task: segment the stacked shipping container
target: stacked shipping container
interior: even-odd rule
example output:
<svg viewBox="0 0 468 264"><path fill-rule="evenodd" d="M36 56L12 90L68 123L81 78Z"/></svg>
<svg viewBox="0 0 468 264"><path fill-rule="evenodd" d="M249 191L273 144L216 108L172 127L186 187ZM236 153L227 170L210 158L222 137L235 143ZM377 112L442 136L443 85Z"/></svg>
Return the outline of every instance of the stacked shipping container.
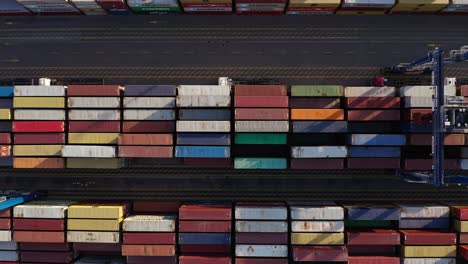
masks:
<svg viewBox="0 0 468 264"><path fill-rule="evenodd" d="M126 15L131 14L131 12L125 0L95 0L106 12L110 14L121 15Z"/></svg>
<svg viewBox="0 0 468 264"><path fill-rule="evenodd" d="M13 94L13 86L0 86L0 167L11 167L13 164L13 158L11 154L11 150L12 140L11 136L12 126L12 122Z"/></svg>
<svg viewBox="0 0 468 264"><path fill-rule="evenodd" d="M29 10L35 14L42 15L81 15L80 11L74 6L72 5L70 0L45 0L41 1L35 0L17 0L17 2L21 4Z"/></svg>
<svg viewBox="0 0 468 264"><path fill-rule="evenodd" d="M288 0L235 0L236 8L236 14L243 15L279 15L284 14L285 9L288 3Z"/></svg>
<svg viewBox="0 0 468 264"><path fill-rule="evenodd" d="M467 226L468 222L468 206L454 206L450 209L452 209L452 218L454 222L453 225L458 233L457 234L457 239L459 246L458 251L463 260L468 261L468 230Z"/></svg>
<svg viewBox="0 0 468 264"><path fill-rule="evenodd" d="M415 0L417 1L411 0L397 0L395 6L388 12L391 14L433 14L445 8L449 4L449 0Z"/></svg>
<svg viewBox="0 0 468 264"><path fill-rule="evenodd" d="M289 129L288 94L287 87L283 85L235 85L235 146L234 150L235 162L235 168L242 169L286 169L287 165L288 151L287 140Z"/></svg>
<svg viewBox="0 0 468 264"><path fill-rule="evenodd" d="M356 14L377 15L381 15L385 14L388 10L394 6L396 0L376 0L372 1L364 0L344 0L337 14Z"/></svg>
<svg viewBox="0 0 468 264"><path fill-rule="evenodd" d="M182 11L177 0L127 0L127 4L134 13L139 14L163 14L178 13Z"/></svg>
<svg viewBox="0 0 468 264"><path fill-rule="evenodd" d="M290 0L287 9L286 14L291 15L329 15L334 14L341 4L341 0Z"/></svg>
<svg viewBox="0 0 468 264"><path fill-rule="evenodd" d="M13 241L11 242L0 242L0 263L11 264L15 264L19 263L20 258L19 256L19 252L18 243L17 243Z"/></svg>
<svg viewBox="0 0 468 264"><path fill-rule="evenodd" d="M107 15L106 11L98 4L97 4L95 0L71 0L71 1L75 6L77 8L84 14L87 15Z"/></svg>
<svg viewBox="0 0 468 264"><path fill-rule="evenodd" d="M17 243L14 241L12 241L12 231L11 233L12 226L11 213L12 209L7 209L5 210L0 210L0 263L5 262L17 263L19 260L19 252L17 251L18 247Z"/></svg>
<svg viewBox="0 0 468 264"><path fill-rule="evenodd" d="M182 6L184 11L186 14L213 15L217 15L232 14L233 8L232 0L181 0L180 2Z"/></svg>
<svg viewBox="0 0 468 264"><path fill-rule="evenodd" d="M61 150L65 142L65 90L65 86L14 86L14 113L15 121L13 122L14 142L13 152L14 158L13 168L65 168L64 160L61 156Z"/></svg>
<svg viewBox="0 0 468 264"><path fill-rule="evenodd" d="M400 233L390 229L372 229L360 229L349 231L347 233L347 247L350 253L348 260L348 264L384 263L387 264L400 264L400 258L397 253L400 242Z"/></svg>
<svg viewBox="0 0 468 264"><path fill-rule="evenodd" d="M447 15L464 15L468 14L468 1L466 0L450 0L450 2L448 6L441 11L442 14Z"/></svg>
<svg viewBox="0 0 468 264"><path fill-rule="evenodd" d="M1 1L0 2L0 16L12 16L31 15L32 13L23 6L16 1L17 0L3 0Z"/></svg>

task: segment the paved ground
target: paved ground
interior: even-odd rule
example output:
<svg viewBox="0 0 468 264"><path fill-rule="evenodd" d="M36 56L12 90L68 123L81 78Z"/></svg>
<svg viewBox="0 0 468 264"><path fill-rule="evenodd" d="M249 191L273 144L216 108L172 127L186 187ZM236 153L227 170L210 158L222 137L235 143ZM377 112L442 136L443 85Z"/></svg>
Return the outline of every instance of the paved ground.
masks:
<svg viewBox="0 0 468 264"><path fill-rule="evenodd" d="M303 17L193 16L138 16L124 17L108 16L110 17L40 18L0 18L0 78L27 78L43 76L70 78L74 77L105 78L107 82L136 83L214 83L218 76L275 78L290 83L336 83L363 84L376 75L381 67L410 61L424 55L433 45L449 50L468 44L468 29L465 17L413 16L322 16ZM461 78L468 78L468 64L458 64L447 72L451 75Z"/></svg>

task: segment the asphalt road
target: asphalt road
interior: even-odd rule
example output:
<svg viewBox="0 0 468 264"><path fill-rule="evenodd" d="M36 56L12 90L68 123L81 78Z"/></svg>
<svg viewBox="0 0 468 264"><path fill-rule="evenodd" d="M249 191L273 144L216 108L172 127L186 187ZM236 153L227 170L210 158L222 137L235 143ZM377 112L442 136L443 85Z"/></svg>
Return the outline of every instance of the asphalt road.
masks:
<svg viewBox="0 0 468 264"><path fill-rule="evenodd" d="M13 78L30 78L44 76L55 78L104 78L107 82L130 83L214 83L219 75L237 78L273 78L289 83L326 83L365 84L378 73L382 67L410 61L425 55L432 47L438 46L446 50L455 49L468 43L468 30L465 17L419 16L313 16L306 17L191 16L109 16L105 17L64 17L0 18L0 79ZM468 64L460 63L449 69L447 74L468 80Z"/></svg>

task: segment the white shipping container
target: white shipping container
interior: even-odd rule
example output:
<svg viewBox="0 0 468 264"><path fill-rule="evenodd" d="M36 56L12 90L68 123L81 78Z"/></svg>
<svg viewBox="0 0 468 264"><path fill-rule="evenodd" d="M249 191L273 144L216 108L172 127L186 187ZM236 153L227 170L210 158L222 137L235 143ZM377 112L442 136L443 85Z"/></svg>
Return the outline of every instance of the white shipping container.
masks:
<svg viewBox="0 0 468 264"><path fill-rule="evenodd" d="M120 111L118 110L70 110L69 113L69 120L120 120Z"/></svg>
<svg viewBox="0 0 468 264"><path fill-rule="evenodd" d="M120 241L120 232L99 232L79 231L67 231L67 242L72 243L109 243L118 244Z"/></svg>
<svg viewBox="0 0 468 264"><path fill-rule="evenodd" d="M258 220L287 220L287 208L283 206L249 206L235 206L235 219Z"/></svg>
<svg viewBox="0 0 468 264"><path fill-rule="evenodd" d="M402 258L402 264L456 264L456 258Z"/></svg>
<svg viewBox="0 0 468 264"><path fill-rule="evenodd" d="M230 132L230 121L177 121L176 126L177 133L178 132Z"/></svg>
<svg viewBox="0 0 468 264"><path fill-rule="evenodd" d="M72 157L95 158L115 158L116 156L116 147L112 146L92 146L94 145L83 146L65 145L62 149L62 157Z"/></svg>
<svg viewBox="0 0 468 264"><path fill-rule="evenodd" d="M446 218L450 217L450 207L436 204L419 205L403 204L399 204L401 212L401 218Z"/></svg>
<svg viewBox="0 0 468 264"><path fill-rule="evenodd" d="M33 110L14 110L14 119L17 120L52 120L61 121L65 120L65 110L45 110L35 109Z"/></svg>
<svg viewBox="0 0 468 264"><path fill-rule="evenodd" d="M71 108L120 108L120 98L118 97L68 97L68 107Z"/></svg>
<svg viewBox="0 0 468 264"><path fill-rule="evenodd" d="M4 262L4 261L8 263L13 262L19 261L19 252L17 251L0 251L0 262Z"/></svg>
<svg viewBox="0 0 468 264"><path fill-rule="evenodd" d="M0 230L0 242L11 242L12 240L12 235L10 230Z"/></svg>
<svg viewBox="0 0 468 264"><path fill-rule="evenodd" d="M54 96L65 96L65 87L63 86L14 86L14 96L49 96L47 97Z"/></svg>
<svg viewBox="0 0 468 264"><path fill-rule="evenodd" d="M345 87L345 97L395 97L396 95L396 88L394 87Z"/></svg>
<svg viewBox="0 0 468 264"><path fill-rule="evenodd" d="M231 91L231 87L230 86L222 85L181 85L177 87L178 95L193 96L201 96L205 95L212 96L230 96Z"/></svg>
<svg viewBox="0 0 468 264"><path fill-rule="evenodd" d="M375 8L390 8L394 6L395 4L395 0L344 0L342 4L341 8L356 8L360 7Z"/></svg>
<svg viewBox="0 0 468 264"><path fill-rule="evenodd" d="M344 232L344 221L292 221L291 227L291 231L294 232Z"/></svg>
<svg viewBox="0 0 468 264"><path fill-rule="evenodd" d="M432 97L424 96L425 97L419 96L408 96L410 97L405 97L405 108L430 108L433 106L433 102Z"/></svg>
<svg viewBox="0 0 468 264"><path fill-rule="evenodd" d="M295 158L343 158L347 157L347 146L298 146L291 148L292 157Z"/></svg>
<svg viewBox="0 0 468 264"><path fill-rule="evenodd" d="M289 132L289 121L235 121L235 131L238 132Z"/></svg>
<svg viewBox="0 0 468 264"><path fill-rule="evenodd" d="M127 0L127 4L131 7L177 7L179 6L177 0Z"/></svg>
<svg viewBox="0 0 468 264"><path fill-rule="evenodd" d="M150 110L141 110L131 109L129 110L124 110L124 120L175 120L175 110L171 110L167 109L163 110L154 109Z"/></svg>
<svg viewBox="0 0 468 264"><path fill-rule="evenodd" d="M238 232L244 232L249 233L247 232L253 233L251 232L258 233L287 233L288 231L288 225L287 221L236 221L235 224L235 231Z"/></svg>
<svg viewBox="0 0 468 264"><path fill-rule="evenodd" d="M229 107L231 104L231 97L229 96L219 96L217 95L213 96L201 95L203 96L197 95L190 96L186 95L181 95L183 96L177 96L177 107Z"/></svg>
<svg viewBox="0 0 468 264"><path fill-rule="evenodd" d="M175 232L176 224L176 216L170 215L166 216L152 215L134 215L128 217L124 219L123 224L122 230L128 232Z"/></svg>
<svg viewBox="0 0 468 264"><path fill-rule="evenodd" d="M175 108L175 97L124 97L124 101L123 104L124 108Z"/></svg>
<svg viewBox="0 0 468 264"><path fill-rule="evenodd" d="M17 250L18 248L18 243L16 242L0 242L0 250Z"/></svg>
<svg viewBox="0 0 468 264"><path fill-rule="evenodd" d="M340 206L290 206L291 215L291 219L306 220L344 220L344 208Z"/></svg>
<svg viewBox="0 0 468 264"><path fill-rule="evenodd" d="M400 97L407 96L430 97L434 94L434 90L435 86L405 86L400 88ZM456 94L456 86L452 85L446 85L444 88L444 92L446 96L455 96Z"/></svg>
<svg viewBox="0 0 468 264"><path fill-rule="evenodd" d="M13 218L37 218L58 219L62 219L66 218L67 214L68 207L77 202L71 201L52 201L45 200L43 201L33 201L26 204L19 205L14 207L13 212Z"/></svg>
<svg viewBox="0 0 468 264"><path fill-rule="evenodd" d="M461 12L465 13L468 12L468 5L449 5L449 6L441 11L444 13L452 13Z"/></svg>
<svg viewBox="0 0 468 264"><path fill-rule="evenodd" d="M236 249L235 256L238 257L284 257L284 258L288 257L288 246L286 245L236 245Z"/></svg>

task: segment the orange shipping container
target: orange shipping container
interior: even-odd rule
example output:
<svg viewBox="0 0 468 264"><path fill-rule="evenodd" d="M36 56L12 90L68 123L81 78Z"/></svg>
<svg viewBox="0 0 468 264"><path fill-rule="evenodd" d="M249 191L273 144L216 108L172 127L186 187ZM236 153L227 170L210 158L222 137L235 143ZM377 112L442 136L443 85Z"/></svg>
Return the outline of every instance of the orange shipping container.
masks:
<svg viewBox="0 0 468 264"><path fill-rule="evenodd" d="M175 254L175 246L171 245L122 245L122 255L125 256L174 256Z"/></svg>
<svg viewBox="0 0 468 264"><path fill-rule="evenodd" d="M344 110L342 109L291 109L291 119L294 120L344 120Z"/></svg>
<svg viewBox="0 0 468 264"><path fill-rule="evenodd" d="M4 145L0 145L0 157L6 157L10 156L11 151L11 147L9 146Z"/></svg>
<svg viewBox="0 0 468 264"><path fill-rule="evenodd" d="M62 158L16 158L16 156L13 160L13 168L51 168L58 169L65 168L64 159Z"/></svg>
<svg viewBox="0 0 468 264"><path fill-rule="evenodd" d="M14 241L19 242L26 242L47 243L64 243L65 241L65 232L63 231L14 231L13 238L14 236Z"/></svg>

